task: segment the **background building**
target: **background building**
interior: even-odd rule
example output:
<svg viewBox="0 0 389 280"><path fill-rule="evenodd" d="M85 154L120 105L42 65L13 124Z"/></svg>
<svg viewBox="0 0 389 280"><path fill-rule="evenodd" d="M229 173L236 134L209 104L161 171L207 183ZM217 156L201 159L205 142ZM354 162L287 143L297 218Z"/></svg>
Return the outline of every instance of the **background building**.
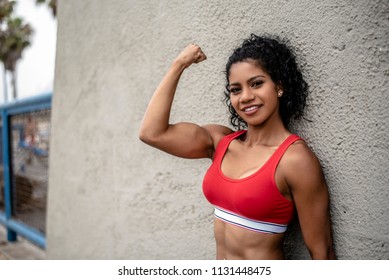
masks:
<svg viewBox="0 0 389 280"><path fill-rule="evenodd" d="M389 259L389 178L387 174L389 165L388 92L388 40L389 36L388 1L294 0L261 1L151 0L81 0L59 1L56 68L52 111L47 230L47 255L49 259L213 259L215 255L212 224L212 208L202 195L201 182L210 160L186 160L172 157L142 144L138 139L138 129L150 97L173 59L189 43L199 43L209 60L186 70L179 86L172 116L173 121L192 121L200 124L211 123L227 124L227 111L222 101L224 86L224 68L226 60L234 47L251 33L273 33L287 37L298 50L311 91L306 118L294 128L317 154L322 163L331 193L331 208L336 251L340 259ZM309 258L299 232L293 228L287 243L287 257L295 259Z"/></svg>

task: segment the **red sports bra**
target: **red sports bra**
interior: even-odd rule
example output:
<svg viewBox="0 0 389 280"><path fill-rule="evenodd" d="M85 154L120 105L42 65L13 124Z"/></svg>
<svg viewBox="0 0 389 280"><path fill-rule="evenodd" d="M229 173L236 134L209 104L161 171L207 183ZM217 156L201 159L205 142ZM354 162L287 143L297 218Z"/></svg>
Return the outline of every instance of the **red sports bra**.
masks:
<svg viewBox="0 0 389 280"><path fill-rule="evenodd" d="M296 135L290 135L277 149L263 166L253 174L247 177L240 179L234 179L226 177L222 172L221 167L222 160L228 148L230 142L246 132L244 129L225 136L219 143L215 152L213 162L206 174L203 181L203 192L208 201L215 206L215 217L231 224L262 233L280 233L285 232L293 216L294 208L294 203L286 199L278 190L275 180L275 172L278 164L281 158L290 145L301 138Z"/></svg>

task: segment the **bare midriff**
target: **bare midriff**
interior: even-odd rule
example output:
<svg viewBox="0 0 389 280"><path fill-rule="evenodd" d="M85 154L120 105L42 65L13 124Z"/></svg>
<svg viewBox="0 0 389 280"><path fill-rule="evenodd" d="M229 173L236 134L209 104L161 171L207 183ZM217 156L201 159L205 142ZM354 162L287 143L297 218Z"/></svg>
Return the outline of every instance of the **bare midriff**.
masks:
<svg viewBox="0 0 389 280"><path fill-rule="evenodd" d="M284 259L283 247L284 233L278 234L274 234L260 233L249 230L227 223L215 218L214 227L215 240L216 240L217 253L216 258L221 260L226 259L238 260L241 259L253 260L257 259L268 260Z"/></svg>

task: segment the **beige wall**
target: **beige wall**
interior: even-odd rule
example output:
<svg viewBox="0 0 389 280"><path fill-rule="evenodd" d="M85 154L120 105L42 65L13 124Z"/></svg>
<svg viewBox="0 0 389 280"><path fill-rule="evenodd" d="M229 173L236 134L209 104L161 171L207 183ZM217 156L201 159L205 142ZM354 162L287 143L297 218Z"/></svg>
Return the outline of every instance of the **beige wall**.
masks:
<svg viewBox="0 0 389 280"><path fill-rule="evenodd" d="M191 68L185 73L179 86L172 116L172 120L227 124L227 111L222 101L224 85L224 65L232 49L252 32L285 35L299 48L311 91L306 118L310 120L301 122L294 129L305 139L321 160L331 192L334 235L337 253L340 259L389 259L388 120L388 29L388 1L298 0L283 1L133 0L66 0L59 3L55 91L53 100L47 240L47 257L54 259L212 259L215 255L212 224L212 208L202 195L201 186L202 178L210 162L206 160L186 160L172 157L142 144L137 135L143 113L154 90L171 61L182 48L192 41L201 45L208 56L208 61ZM300 259L308 256L298 231L294 227L287 243L287 257Z"/></svg>

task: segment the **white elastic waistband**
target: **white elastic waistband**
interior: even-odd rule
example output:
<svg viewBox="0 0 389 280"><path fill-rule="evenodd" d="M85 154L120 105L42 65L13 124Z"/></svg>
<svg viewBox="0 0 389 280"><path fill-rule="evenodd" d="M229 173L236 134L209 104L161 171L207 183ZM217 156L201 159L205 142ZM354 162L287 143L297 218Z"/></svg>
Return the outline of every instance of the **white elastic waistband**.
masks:
<svg viewBox="0 0 389 280"><path fill-rule="evenodd" d="M284 233L287 229L287 225L258 221L246 218L219 208L215 208L214 216L224 221L234 225L258 232L267 233Z"/></svg>

